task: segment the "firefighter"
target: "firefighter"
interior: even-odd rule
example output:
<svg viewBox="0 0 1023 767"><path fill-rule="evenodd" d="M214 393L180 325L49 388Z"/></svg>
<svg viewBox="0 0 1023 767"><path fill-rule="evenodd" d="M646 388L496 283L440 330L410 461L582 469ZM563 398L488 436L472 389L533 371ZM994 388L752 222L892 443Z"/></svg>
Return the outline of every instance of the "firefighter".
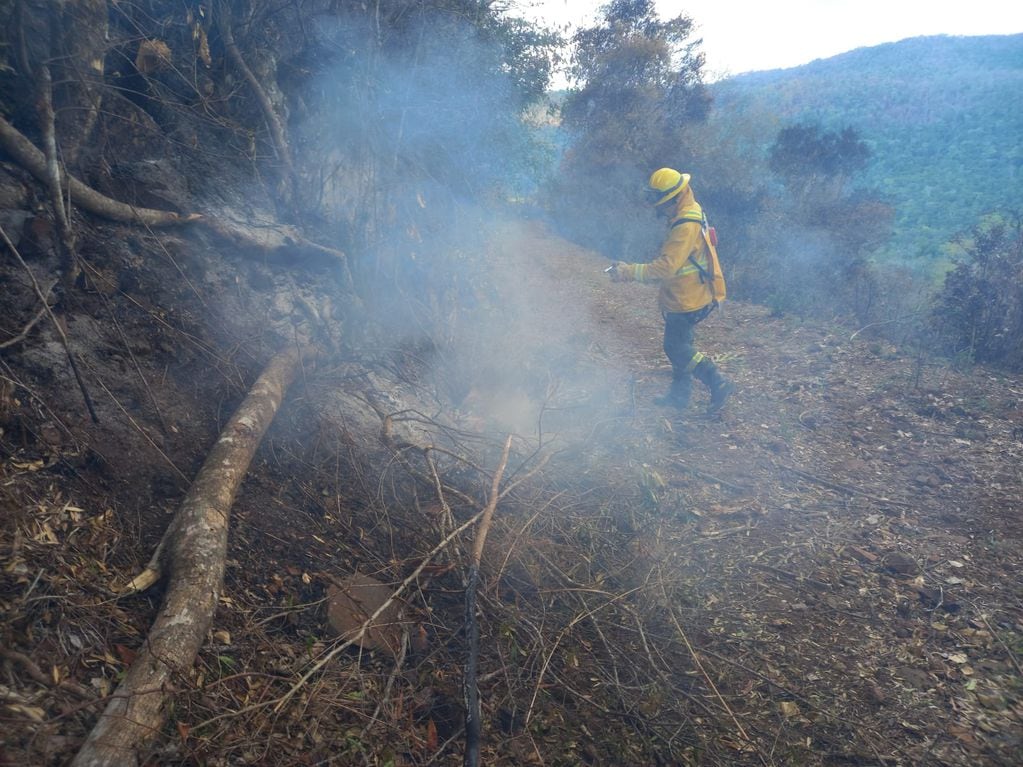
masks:
<svg viewBox="0 0 1023 767"><path fill-rule="evenodd" d="M654 402L684 410L689 404L693 376L707 386L710 394L709 415L720 411L735 390L735 385L721 374L713 361L695 348L695 327L725 298L725 284L717 259L713 234L690 185L690 175L670 168L661 168L650 175L648 194L659 215L670 220L669 233L657 258L649 264L614 263L608 273L614 281L660 282L659 305L665 321L663 347L674 371L668 394Z"/></svg>

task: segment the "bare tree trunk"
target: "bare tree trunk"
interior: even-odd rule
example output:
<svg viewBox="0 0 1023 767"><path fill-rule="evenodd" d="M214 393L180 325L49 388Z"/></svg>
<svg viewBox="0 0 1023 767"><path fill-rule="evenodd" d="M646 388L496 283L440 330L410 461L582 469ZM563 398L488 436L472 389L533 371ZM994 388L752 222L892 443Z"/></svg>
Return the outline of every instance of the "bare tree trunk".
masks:
<svg viewBox="0 0 1023 767"><path fill-rule="evenodd" d="M64 268L64 280L66 288L70 288L77 279L79 269L75 239L70 219L70 211L64 204L62 177L58 155L52 95L52 78L49 65L44 62L39 68L39 101L40 121L44 150L44 166L46 178L45 182L48 188L54 213L55 226L59 236L61 258Z"/></svg>
<svg viewBox="0 0 1023 767"><path fill-rule="evenodd" d="M302 362L315 354L309 347L286 349L271 360L215 443L172 523L167 550L170 580L161 609L138 655L72 763L74 767L122 767L139 764L146 745L159 733L166 715L165 697L188 673L211 624L222 588L231 505L253 456Z"/></svg>
<svg viewBox="0 0 1023 767"><path fill-rule="evenodd" d="M234 66L240 71L255 95L268 125L276 152L283 167L280 192L285 203L289 208L293 206L295 186L295 172L284 124L274 107L267 93L246 62L233 36L232 23L229 3L221 2L217 10L217 23L224 46Z"/></svg>
<svg viewBox="0 0 1023 767"><path fill-rule="evenodd" d="M54 92L60 115L57 126L67 165L74 167L83 148L89 146L100 115L108 38L108 9L106 0L64 0L61 17L54 16L58 25L52 35L56 79L62 83Z"/></svg>

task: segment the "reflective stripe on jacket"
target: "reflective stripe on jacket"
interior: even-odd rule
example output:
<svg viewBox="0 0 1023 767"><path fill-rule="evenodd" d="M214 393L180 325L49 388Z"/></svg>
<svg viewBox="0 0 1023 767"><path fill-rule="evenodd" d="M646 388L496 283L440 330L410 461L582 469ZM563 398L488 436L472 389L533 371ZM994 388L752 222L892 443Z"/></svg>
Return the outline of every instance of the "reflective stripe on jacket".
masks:
<svg viewBox="0 0 1023 767"><path fill-rule="evenodd" d="M667 239L662 246L658 258L647 264L624 264L618 270L627 278L643 282L659 281L661 285L658 301L662 312L689 312L701 309L715 301L723 300L725 296L724 282L716 256L705 234L702 208L696 201L690 187L679 196Z"/></svg>

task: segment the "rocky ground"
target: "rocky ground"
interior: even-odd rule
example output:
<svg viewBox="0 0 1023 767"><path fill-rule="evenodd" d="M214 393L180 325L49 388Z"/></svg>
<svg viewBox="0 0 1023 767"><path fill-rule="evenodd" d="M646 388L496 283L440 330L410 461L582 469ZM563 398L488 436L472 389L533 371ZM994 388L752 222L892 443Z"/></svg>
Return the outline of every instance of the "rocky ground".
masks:
<svg viewBox="0 0 1023 767"><path fill-rule="evenodd" d="M700 326L698 341L740 388L720 418L703 417L704 394L681 416L651 404L670 379L652 287L608 282L601 260L532 223L514 223L495 237L494 255L509 267L501 307L503 363L425 418L444 422L452 441L488 463L442 467L442 493L419 453L356 441L322 412L328 393L354 385L339 361L311 370L284 406L235 505L225 596L194 673L175 686L169 720L147 764L459 764L462 751L462 579L470 537L435 552L440 537L484 499L504 433L518 433L484 560L481 604L485 764L1015 765L1023 759L1023 610L1019 577L1023 380L902 350L866 332L775 315L762 307L729 301ZM178 291L175 317L141 303L161 272L135 263L133 276L81 298L110 347L88 357L86 379L102 407L101 425L92 424L65 372L59 347L45 322L0 357L1 638L0 764L63 764L70 758L140 645L159 605L160 589L128 597L116 591L144 565L213 438L255 373L256 344L238 332L236 347L214 347L194 317L230 283L222 272L204 273ZM404 597L401 649L350 649L332 656L323 596L329 584L357 571L396 586L426 562ZM393 352L394 371L430 389L445 371L424 369L405 348ZM136 312L103 314L104 300Z"/></svg>

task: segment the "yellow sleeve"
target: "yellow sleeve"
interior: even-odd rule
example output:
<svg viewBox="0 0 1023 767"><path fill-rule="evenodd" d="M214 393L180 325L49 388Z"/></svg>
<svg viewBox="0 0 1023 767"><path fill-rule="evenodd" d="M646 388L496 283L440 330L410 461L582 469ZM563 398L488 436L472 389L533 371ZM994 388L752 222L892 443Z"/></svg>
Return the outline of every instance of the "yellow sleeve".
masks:
<svg viewBox="0 0 1023 767"><path fill-rule="evenodd" d="M688 260L691 254L699 251L702 246L702 238L701 223L694 221L687 221L674 227L661 249L660 256L649 264L636 264L633 277L637 281L650 282L664 280L675 276Z"/></svg>

